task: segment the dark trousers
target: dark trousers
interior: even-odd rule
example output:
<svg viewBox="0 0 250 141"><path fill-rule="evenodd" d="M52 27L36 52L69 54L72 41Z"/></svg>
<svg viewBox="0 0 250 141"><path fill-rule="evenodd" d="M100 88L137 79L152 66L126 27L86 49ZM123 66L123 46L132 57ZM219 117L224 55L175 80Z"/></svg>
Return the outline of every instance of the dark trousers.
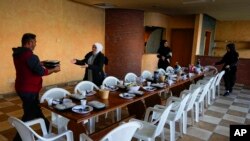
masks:
<svg viewBox="0 0 250 141"><path fill-rule="evenodd" d="M22 105L23 107L23 113L24 113L22 117L22 121L24 121L24 122L39 118L43 118L45 122L48 131L49 127L49 122L45 117L43 114L41 109L39 105L39 94L37 93L18 93L18 94L21 99L23 103ZM17 133L14 139L12 140L17 141L21 141L21 138L19 134Z"/></svg>
<svg viewBox="0 0 250 141"><path fill-rule="evenodd" d="M230 70L226 70L224 76L223 75L225 86L226 91L230 91L231 92L236 81L236 71Z"/></svg>

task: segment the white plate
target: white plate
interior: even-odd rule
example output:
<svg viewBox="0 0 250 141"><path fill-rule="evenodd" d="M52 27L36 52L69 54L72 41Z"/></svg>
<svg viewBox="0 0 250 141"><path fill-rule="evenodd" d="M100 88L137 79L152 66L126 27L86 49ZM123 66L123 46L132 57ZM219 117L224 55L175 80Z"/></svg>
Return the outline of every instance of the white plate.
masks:
<svg viewBox="0 0 250 141"><path fill-rule="evenodd" d="M97 93L95 92L97 91L87 91L86 96L91 96Z"/></svg>
<svg viewBox="0 0 250 141"><path fill-rule="evenodd" d="M93 107L86 105L84 106L80 105L76 105L78 106L74 106L72 109L72 111L80 114L86 114L92 111L93 111Z"/></svg>
<svg viewBox="0 0 250 141"><path fill-rule="evenodd" d="M85 96L78 94L70 94L69 96L75 99L80 100L85 98Z"/></svg>
<svg viewBox="0 0 250 141"><path fill-rule="evenodd" d="M138 95L143 95L145 93L142 91L128 91L128 93Z"/></svg>
<svg viewBox="0 0 250 141"><path fill-rule="evenodd" d="M68 102L63 104L58 104L54 106L55 109L60 110L66 110L71 108L75 106L76 104L72 102Z"/></svg>
<svg viewBox="0 0 250 141"><path fill-rule="evenodd" d="M126 93L120 93L119 96L126 99L131 99L135 97L135 95L134 94Z"/></svg>
<svg viewBox="0 0 250 141"><path fill-rule="evenodd" d="M143 89L147 91L153 91L157 89L154 87L148 86L143 87Z"/></svg>
<svg viewBox="0 0 250 141"><path fill-rule="evenodd" d="M152 84L151 85L151 86L161 88L163 88L167 85L164 83L154 83Z"/></svg>
<svg viewBox="0 0 250 141"><path fill-rule="evenodd" d="M115 91L119 89L119 87L114 86L110 87L112 86L107 86L109 87L104 88L110 91Z"/></svg>

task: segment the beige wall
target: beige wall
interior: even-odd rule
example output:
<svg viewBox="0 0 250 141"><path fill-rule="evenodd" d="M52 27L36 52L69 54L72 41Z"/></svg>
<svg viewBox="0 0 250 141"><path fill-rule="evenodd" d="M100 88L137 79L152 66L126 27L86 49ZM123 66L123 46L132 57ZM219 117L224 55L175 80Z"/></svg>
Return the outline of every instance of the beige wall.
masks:
<svg viewBox="0 0 250 141"><path fill-rule="evenodd" d="M225 47L229 42L235 42L237 51L239 52L240 56L240 58L250 58L250 21L217 21L216 25L215 38L216 47L213 50L213 55L216 56L221 56L226 52Z"/></svg>
<svg viewBox="0 0 250 141"><path fill-rule="evenodd" d="M0 94L9 93L14 92L15 70L12 58L12 47L20 46L20 41L23 33L30 32L37 34L37 46L34 53L38 55L41 60L52 59L57 59L61 61L61 72L44 77L44 86L59 83L75 80L81 80L83 76L84 70L76 65L70 64L70 59L75 58L82 58L87 52L91 50L92 44L97 41L104 44L105 32L105 11L101 9L91 7L79 4L66 0L0 0L0 15L1 19L0 26L0 32L1 36L0 41L0 54L1 58L0 79L1 77L0 86Z"/></svg>

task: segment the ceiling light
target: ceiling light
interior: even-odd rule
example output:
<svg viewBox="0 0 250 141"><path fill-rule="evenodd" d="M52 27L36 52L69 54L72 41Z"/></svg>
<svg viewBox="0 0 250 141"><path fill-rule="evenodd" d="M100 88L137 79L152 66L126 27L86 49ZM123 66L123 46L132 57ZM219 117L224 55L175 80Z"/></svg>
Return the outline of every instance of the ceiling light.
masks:
<svg viewBox="0 0 250 141"><path fill-rule="evenodd" d="M182 0L182 3L185 4L190 4L203 3L211 2L215 2L215 0Z"/></svg>
<svg viewBox="0 0 250 141"><path fill-rule="evenodd" d="M98 4L94 4L94 6L105 9L112 8L116 7L112 4L108 3L96 3Z"/></svg>

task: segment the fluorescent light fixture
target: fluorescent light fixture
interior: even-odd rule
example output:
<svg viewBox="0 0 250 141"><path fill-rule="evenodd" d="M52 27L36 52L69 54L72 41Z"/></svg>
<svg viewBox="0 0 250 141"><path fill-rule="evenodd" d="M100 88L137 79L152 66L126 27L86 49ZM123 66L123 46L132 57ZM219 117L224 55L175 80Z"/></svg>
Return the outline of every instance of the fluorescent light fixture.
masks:
<svg viewBox="0 0 250 141"><path fill-rule="evenodd" d="M215 0L182 0L182 3L185 4L190 4L203 3L211 2L215 2Z"/></svg>

